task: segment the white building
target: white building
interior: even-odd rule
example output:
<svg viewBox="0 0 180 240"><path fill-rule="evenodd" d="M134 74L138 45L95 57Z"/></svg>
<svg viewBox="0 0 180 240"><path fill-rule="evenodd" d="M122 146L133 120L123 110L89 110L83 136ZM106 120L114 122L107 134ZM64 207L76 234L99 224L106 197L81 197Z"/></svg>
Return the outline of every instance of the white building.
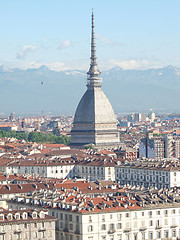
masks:
<svg viewBox="0 0 180 240"><path fill-rule="evenodd" d="M136 185L147 187L153 186L159 188L168 188L176 186L180 187L180 166L178 160L171 160L165 159L167 160L157 161L153 161L149 160L145 161L139 160L141 161L133 161L130 163L122 165L119 165L115 167L115 181L118 182L123 185L127 184L132 185Z"/></svg>
<svg viewBox="0 0 180 240"><path fill-rule="evenodd" d="M28 174L33 176L36 177L41 176L39 177L56 178L62 179L67 178L73 178L75 175L75 160L71 158L68 158L64 159L55 159L50 161L48 160L30 160L18 161L10 163L6 168L6 173L9 174Z"/></svg>
<svg viewBox="0 0 180 240"><path fill-rule="evenodd" d="M129 240L170 239L175 240L180 234L180 191L176 189L172 189L169 191L150 191L145 194L135 194L130 196L128 192L124 193L120 196L111 196L105 195L97 197L88 197L80 193L76 195L72 193L66 193L58 199L49 198L40 200L35 194L33 198L24 197L22 202L22 197L16 198L16 202L14 201L9 202L9 207L14 208L29 207L42 208L44 204L48 208L50 215L54 216L59 219L56 223L56 239L60 240Z"/></svg>

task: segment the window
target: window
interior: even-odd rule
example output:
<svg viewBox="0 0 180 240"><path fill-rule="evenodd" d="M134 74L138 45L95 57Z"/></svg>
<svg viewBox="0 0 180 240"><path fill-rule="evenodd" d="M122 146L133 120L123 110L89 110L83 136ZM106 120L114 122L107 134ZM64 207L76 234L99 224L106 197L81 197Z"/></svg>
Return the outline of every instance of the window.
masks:
<svg viewBox="0 0 180 240"><path fill-rule="evenodd" d="M102 222L106 221L105 220L105 215L102 215Z"/></svg>
<svg viewBox="0 0 180 240"><path fill-rule="evenodd" d="M122 215L121 214L117 214L117 219L120 220L121 220Z"/></svg>
<svg viewBox="0 0 180 240"><path fill-rule="evenodd" d="M63 226L63 222L60 222L60 227L62 230Z"/></svg>
<svg viewBox="0 0 180 240"><path fill-rule="evenodd" d="M156 226L157 225L159 228L160 224L160 220L157 220Z"/></svg>
<svg viewBox="0 0 180 240"><path fill-rule="evenodd" d="M122 234L118 234L117 236L117 240L122 240Z"/></svg>
<svg viewBox="0 0 180 240"><path fill-rule="evenodd" d="M72 229L73 231L73 224L71 224L69 226L71 231Z"/></svg>
<svg viewBox="0 0 180 240"><path fill-rule="evenodd" d="M91 232L93 231L93 226L91 225L88 226L88 231Z"/></svg>
<svg viewBox="0 0 180 240"><path fill-rule="evenodd" d="M101 228L102 230L106 230L106 224L102 224Z"/></svg>
<svg viewBox="0 0 180 240"><path fill-rule="evenodd" d="M60 220L63 220L63 213L60 213Z"/></svg>
<svg viewBox="0 0 180 240"><path fill-rule="evenodd" d="M113 217L112 213L111 215L110 213L110 219L114 218Z"/></svg>
<svg viewBox="0 0 180 240"><path fill-rule="evenodd" d="M157 211L157 215L160 215L160 211Z"/></svg>
<svg viewBox="0 0 180 240"><path fill-rule="evenodd" d="M142 212L142 216L144 216L144 212Z"/></svg>
<svg viewBox="0 0 180 240"><path fill-rule="evenodd" d="M37 217L37 213L33 213L32 215L33 219L36 219Z"/></svg>
<svg viewBox="0 0 180 240"><path fill-rule="evenodd" d="M175 214L176 212L176 210L174 208L172 211L172 214Z"/></svg>
<svg viewBox="0 0 180 240"><path fill-rule="evenodd" d="M165 219L165 225L168 225L168 219Z"/></svg>
<svg viewBox="0 0 180 240"><path fill-rule="evenodd" d="M151 232L149 232L149 239L153 239L153 233Z"/></svg>
<svg viewBox="0 0 180 240"><path fill-rule="evenodd" d="M161 238L161 232L159 231L156 233L157 239L160 238Z"/></svg>
<svg viewBox="0 0 180 240"><path fill-rule="evenodd" d="M79 222L79 216L76 216L76 222Z"/></svg>
<svg viewBox="0 0 180 240"><path fill-rule="evenodd" d="M176 237L176 230L173 230L172 233L172 237Z"/></svg>
<svg viewBox="0 0 180 240"><path fill-rule="evenodd" d="M127 214L124 216L129 217L129 213L125 213Z"/></svg>
<svg viewBox="0 0 180 240"><path fill-rule="evenodd" d="M142 237L142 240L145 240L145 233L141 233Z"/></svg>
<svg viewBox="0 0 180 240"><path fill-rule="evenodd" d="M72 215L69 215L69 221L72 221Z"/></svg>
<svg viewBox="0 0 180 240"><path fill-rule="evenodd" d="M138 240L138 234L136 233L134 233L134 240Z"/></svg>
<svg viewBox="0 0 180 240"><path fill-rule="evenodd" d="M168 239L169 235L169 232L167 231L164 232L165 239Z"/></svg>
<svg viewBox="0 0 180 240"><path fill-rule="evenodd" d="M117 224L117 229L121 229L122 228L122 224L120 223Z"/></svg>
<svg viewBox="0 0 180 240"><path fill-rule="evenodd" d="M110 230L114 230L115 228L114 227L114 223L111 223L110 226Z"/></svg>
<svg viewBox="0 0 180 240"><path fill-rule="evenodd" d="M89 216L89 223L92 223L92 218L93 217Z"/></svg>

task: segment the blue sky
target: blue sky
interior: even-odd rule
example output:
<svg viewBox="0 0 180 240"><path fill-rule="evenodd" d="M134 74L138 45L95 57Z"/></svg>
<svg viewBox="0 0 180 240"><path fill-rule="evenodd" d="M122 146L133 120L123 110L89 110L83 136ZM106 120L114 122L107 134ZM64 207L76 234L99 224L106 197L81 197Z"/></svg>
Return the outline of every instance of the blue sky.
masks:
<svg viewBox="0 0 180 240"><path fill-rule="evenodd" d="M0 30L1 34L0 43L0 65L10 68L18 67L23 69L30 68L36 68L44 64L50 68L56 70L64 70L73 69L88 70L89 64L90 51L91 9L94 8L96 41L98 62L100 70L107 69L118 66L127 69L144 69L154 67L161 67L169 65L179 66L180 58L180 13L179 15L180 4L180 0L95 0L65 0L7 0L0 0Z"/></svg>

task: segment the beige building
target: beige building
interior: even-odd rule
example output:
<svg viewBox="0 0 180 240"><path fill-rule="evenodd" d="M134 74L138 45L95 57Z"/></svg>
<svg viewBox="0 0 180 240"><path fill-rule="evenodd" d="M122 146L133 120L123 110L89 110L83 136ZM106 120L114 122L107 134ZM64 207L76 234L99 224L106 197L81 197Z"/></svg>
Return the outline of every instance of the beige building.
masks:
<svg viewBox="0 0 180 240"><path fill-rule="evenodd" d="M1 209L0 214L0 239L3 240L37 240L43 239L46 240L55 240L55 223L56 219L48 214L46 210L37 210L31 209L25 210L27 209L19 210L5 210Z"/></svg>

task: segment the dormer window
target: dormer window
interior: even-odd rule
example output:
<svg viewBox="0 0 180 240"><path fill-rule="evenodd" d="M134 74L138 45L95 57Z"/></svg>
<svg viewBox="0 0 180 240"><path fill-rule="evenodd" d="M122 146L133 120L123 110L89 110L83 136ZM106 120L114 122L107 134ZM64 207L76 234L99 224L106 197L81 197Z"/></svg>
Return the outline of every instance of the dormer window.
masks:
<svg viewBox="0 0 180 240"><path fill-rule="evenodd" d="M37 213L35 212L32 214L32 218L35 219L37 218Z"/></svg>
<svg viewBox="0 0 180 240"><path fill-rule="evenodd" d="M12 214L8 214L7 217L8 220L12 220Z"/></svg>
<svg viewBox="0 0 180 240"><path fill-rule="evenodd" d="M4 221L4 215L2 213L0 216L0 221Z"/></svg>
<svg viewBox="0 0 180 240"><path fill-rule="evenodd" d="M40 212L40 218L44 218L45 216L44 212Z"/></svg>
<svg viewBox="0 0 180 240"><path fill-rule="evenodd" d="M18 213L15 214L15 219L18 219L16 220L20 219L20 214Z"/></svg>

